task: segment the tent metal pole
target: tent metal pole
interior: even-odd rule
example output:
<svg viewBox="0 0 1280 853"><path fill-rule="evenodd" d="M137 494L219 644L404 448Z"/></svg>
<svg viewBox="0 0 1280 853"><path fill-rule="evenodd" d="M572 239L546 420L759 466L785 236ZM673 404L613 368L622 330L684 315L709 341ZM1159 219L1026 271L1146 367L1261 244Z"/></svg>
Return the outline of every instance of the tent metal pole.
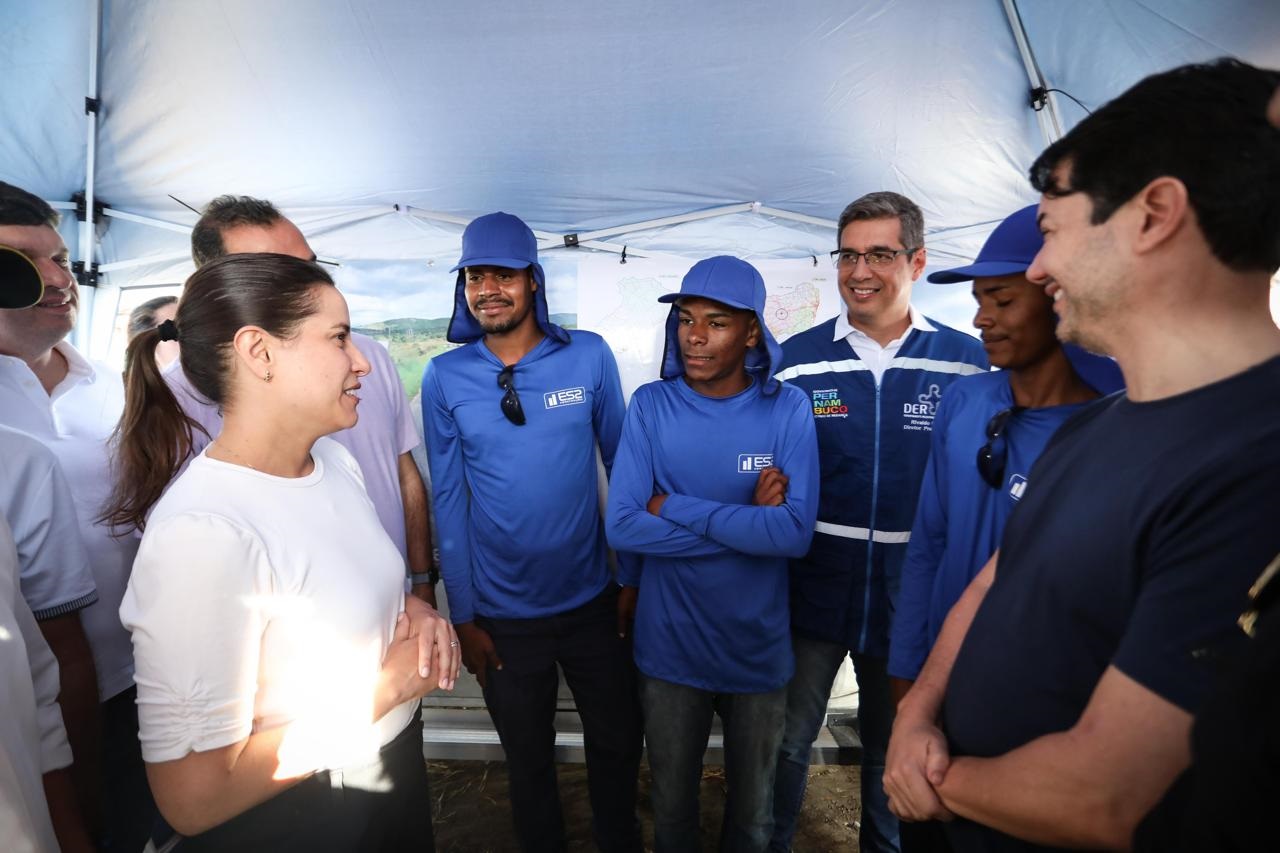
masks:
<svg viewBox="0 0 1280 853"><path fill-rule="evenodd" d="M174 232L185 234L190 234L192 226L169 222L106 207L103 212L105 216Z"/></svg>
<svg viewBox="0 0 1280 853"><path fill-rule="evenodd" d="M404 208L407 214L414 218L443 222L449 224L460 225L464 227L470 224L471 218L458 216L451 214L440 213L421 209L406 205Z"/></svg>
<svg viewBox="0 0 1280 853"><path fill-rule="evenodd" d="M308 236L317 236L364 221L395 214L394 206L378 205L365 210L358 210L339 213L319 219L308 221L304 233Z"/></svg>
<svg viewBox="0 0 1280 853"><path fill-rule="evenodd" d="M191 255L189 251L181 251L152 256L123 260L103 264L99 267L99 272L108 273L154 264L166 264L178 261L191 261Z"/></svg>
<svg viewBox="0 0 1280 853"><path fill-rule="evenodd" d="M471 218L429 211L406 206L406 211L411 219L434 221L463 226L470 225ZM623 253L624 246L589 238L593 235L581 234L576 246L619 254ZM564 236L531 228L539 241L538 250L546 250L565 248ZM634 257L659 257L660 255L643 250L627 249L627 255ZM620 227L620 231L637 230L643 226L629 226ZM591 232L596 235L601 232Z"/></svg>
<svg viewBox="0 0 1280 853"><path fill-rule="evenodd" d="M86 123L85 198L85 218L80 224L80 235L79 257L84 271L83 284L93 281L95 226L95 203L96 141L99 104L98 91L98 71L102 10L101 0L87 0L90 10L89 44L87 93L85 101ZM92 298L84 317L77 325L73 334L75 344L83 349L87 341L93 313ZM90 296L91 291L85 290L80 299Z"/></svg>
<svg viewBox="0 0 1280 853"><path fill-rule="evenodd" d="M741 203L639 222L621 225L579 234L579 241L596 240L601 238L662 227L724 216L753 210L756 204L749 202Z"/></svg>
<svg viewBox="0 0 1280 853"><path fill-rule="evenodd" d="M705 219L753 210L758 205L747 202L634 223L620 225L594 231L578 233L578 246L587 246L601 238ZM409 207L408 212L414 217L465 226L471 223L471 218L422 210ZM535 236L540 240L539 248L553 248L564 245L564 235L534 229ZM602 248L607 251L621 251L621 247L604 244L591 248Z"/></svg>
<svg viewBox="0 0 1280 853"><path fill-rule="evenodd" d="M1043 75L1034 56L1015 0L1002 0L1002 4L1032 89L1041 88L1046 89L1050 88ZM1046 106L1036 113L1047 144L1051 144L1061 138L1064 132L1054 92L1046 92Z"/></svg>
<svg viewBox="0 0 1280 853"><path fill-rule="evenodd" d="M776 218L784 219L831 229L835 229L838 223L833 220L829 220L757 204L754 208L756 213Z"/></svg>

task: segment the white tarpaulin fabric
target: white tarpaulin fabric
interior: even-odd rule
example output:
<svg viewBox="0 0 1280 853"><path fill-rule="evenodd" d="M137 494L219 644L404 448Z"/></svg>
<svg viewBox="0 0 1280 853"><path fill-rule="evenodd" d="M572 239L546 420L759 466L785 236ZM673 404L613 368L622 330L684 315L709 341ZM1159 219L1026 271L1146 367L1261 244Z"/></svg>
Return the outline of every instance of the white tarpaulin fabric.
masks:
<svg viewBox="0 0 1280 853"><path fill-rule="evenodd" d="M848 201L867 191L892 188L915 199L926 212L931 268L970 258L995 222L1033 198L1024 173L1045 140L1005 5L1000 0L767 2L600 4L568 0L474 4L316 0L101 0L98 126L92 173L93 192L113 210L173 223L176 231L114 217L99 221L95 261L104 269L87 342L96 355L111 349L123 288L180 283L190 269L184 232L195 217L168 196L198 206L224 192L271 198L302 226L319 254L342 261L339 279L361 324L415 315L420 303L447 300L461 224L478 214L504 208L552 235L609 228L747 202L816 219L807 223L744 209L727 216L609 235L616 248L694 259L721 252L757 259L820 257L835 243L830 223ZM1048 84L1094 107L1152 71L1227 54L1280 67L1280 5L1271 0L1080 0L1016 0L1029 44ZM89 179L85 112L95 0L0 0L0 178L64 202ZM968 323L964 292L919 286L925 309L956 326ZM1070 99L1056 95L1064 127L1084 114ZM559 249L546 255L577 260L588 251Z"/></svg>

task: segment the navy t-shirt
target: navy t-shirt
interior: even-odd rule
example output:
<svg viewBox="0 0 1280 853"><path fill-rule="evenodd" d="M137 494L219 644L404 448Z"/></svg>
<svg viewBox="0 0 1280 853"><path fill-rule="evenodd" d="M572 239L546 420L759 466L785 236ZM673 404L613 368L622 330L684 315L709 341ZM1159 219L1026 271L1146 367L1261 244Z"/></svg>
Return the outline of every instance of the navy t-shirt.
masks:
<svg viewBox="0 0 1280 853"><path fill-rule="evenodd" d="M944 724L954 755L995 756L1075 724L1109 664L1177 706L1194 713L1210 688L1220 661L1244 640L1234 621L1245 605L1250 585L1280 546L1280 360L1276 358L1236 376L1190 392L1154 402L1134 403L1120 393L1091 405L1061 428L1030 476L1036 484L1014 512L1004 536L996 578L977 613L952 669L944 709ZM959 820L949 832L957 850L1043 850Z"/></svg>

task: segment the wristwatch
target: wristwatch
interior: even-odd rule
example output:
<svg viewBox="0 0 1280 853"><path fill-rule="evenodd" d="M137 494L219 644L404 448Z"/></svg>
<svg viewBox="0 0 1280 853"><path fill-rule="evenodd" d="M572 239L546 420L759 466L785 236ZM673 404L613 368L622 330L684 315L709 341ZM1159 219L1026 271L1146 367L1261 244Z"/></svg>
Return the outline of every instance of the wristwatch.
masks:
<svg viewBox="0 0 1280 853"><path fill-rule="evenodd" d="M433 586L440 580L439 568L434 565L424 572L412 572L409 576L412 587L425 584Z"/></svg>

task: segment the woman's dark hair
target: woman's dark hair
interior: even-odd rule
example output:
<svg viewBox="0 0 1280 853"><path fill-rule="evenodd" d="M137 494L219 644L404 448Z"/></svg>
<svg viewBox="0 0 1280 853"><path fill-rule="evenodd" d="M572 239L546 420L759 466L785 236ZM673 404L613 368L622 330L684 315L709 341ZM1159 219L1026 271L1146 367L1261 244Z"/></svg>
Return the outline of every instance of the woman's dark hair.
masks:
<svg viewBox="0 0 1280 853"><path fill-rule="evenodd" d="M141 333L149 330L158 325L156 315L161 309L178 301L177 296L162 296L148 300L134 308L130 313L127 330L128 341L131 341Z"/></svg>
<svg viewBox="0 0 1280 853"><path fill-rule="evenodd" d="M229 380L234 358L232 347L236 332L247 326L257 326L276 337L288 340L317 308L315 286L334 284L328 274L314 263L279 254L251 253L227 256L204 265L187 280L175 319L181 346L180 365L192 387L221 409L229 403ZM154 355L160 332L151 328L132 338L126 353L126 397L124 413L115 434L115 486L101 519L117 530L143 529L148 514L192 451L194 430L205 430L186 415L156 365Z"/></svg>

